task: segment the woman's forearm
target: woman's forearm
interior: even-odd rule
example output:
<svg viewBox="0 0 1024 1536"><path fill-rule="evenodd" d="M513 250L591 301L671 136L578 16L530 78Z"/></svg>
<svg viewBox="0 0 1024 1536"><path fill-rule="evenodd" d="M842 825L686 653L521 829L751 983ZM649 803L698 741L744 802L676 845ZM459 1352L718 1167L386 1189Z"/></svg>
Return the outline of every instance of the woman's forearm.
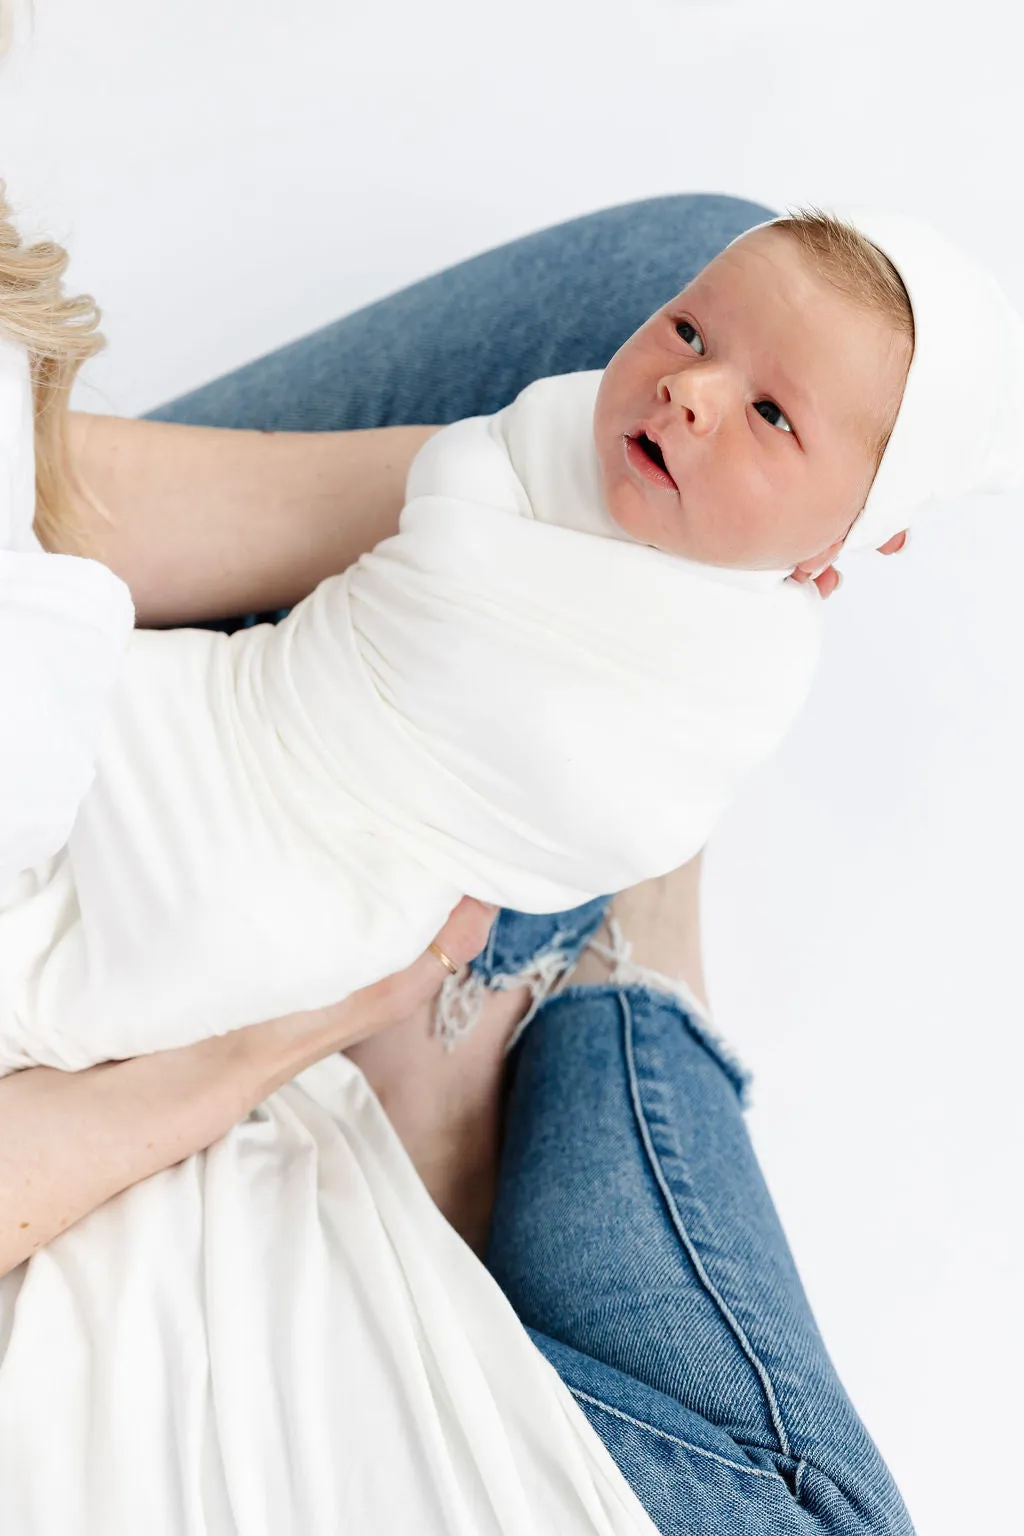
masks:
<svg viewBox="0 0 1024 1536"><path fill-rule="evenodd" d="M354 1042L360 1031L338 1010L328 1009L317 1015L298 1015L245 1028L183 1048L69 1073L47 1068L28 1069L0 1080L0 1275L5 1274L68 1227L124 1189L212 1144L275 1090L320 1057Z"/></svg>
<svg viewBox="0 0 1024 1536"><path fill-rule="evenodd" d="M397 529L409 465L421 445L439 426L405 426L335 433L281 433L217 429L72 413L69 444L83 483L109 514L107 521L84 499L77 512L95 554L124 579L133 593L140 625L173 625L291 605Z"/></svg>
<svg viewBox="0 0 1024 1536"><path fill-rule="evenodd" d="M37 1067L0 1079L0 1275L5 1274L73 1223L127 1187L211 1145L258 1104L308 1066L406 1018L437 993L442 973L435 955L426 949L411 965L330 1006L257 1024L191 1046L70 1073ZM480 952L497 909L465 897L453 909L435 941L458 967Z"/></svg>

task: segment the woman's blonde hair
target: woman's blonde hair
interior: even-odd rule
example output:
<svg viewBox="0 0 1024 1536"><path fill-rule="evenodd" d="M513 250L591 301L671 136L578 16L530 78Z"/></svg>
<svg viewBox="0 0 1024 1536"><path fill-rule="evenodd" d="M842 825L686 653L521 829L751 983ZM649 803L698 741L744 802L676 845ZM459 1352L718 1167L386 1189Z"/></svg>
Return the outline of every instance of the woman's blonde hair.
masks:
<svg viewBox="0 0 1024 1536"><path fill-rule="evenodd" d="M789 211L789 216L775 221L771 227L785 231L794 239L817 273L845 296L890 324L896 338L908 344L908 366L913 354L915 331L911 301L897 269L885 254L851 225L812 205ZM868 445L874 455L874 473L878 468L895 424L898 404L878 437Z"/></svg>
<svg viewBox="0 0 1024 1536"><path fill-rule="evenodd" d="M98 329L100 313L92 297L66 295L62 284L69 257L64 249L50 240L23 241L12 223L4 184L0 181L0 329L11 340L27 349L34 397L36 476L35 532L45 548L85 554L87 543L74 507L77 498L93 499L82 485L70 455L67 438L68 398L80 366L102 348L105 342Z"/></svg>

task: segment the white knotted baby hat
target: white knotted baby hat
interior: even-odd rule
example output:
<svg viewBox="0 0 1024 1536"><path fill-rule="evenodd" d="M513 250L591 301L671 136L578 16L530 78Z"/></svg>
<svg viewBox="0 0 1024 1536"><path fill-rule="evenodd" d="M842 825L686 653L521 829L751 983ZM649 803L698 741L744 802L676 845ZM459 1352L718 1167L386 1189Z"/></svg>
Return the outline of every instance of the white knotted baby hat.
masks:
<svg viewBox="0 0 1024 1536"><path fill-rule="evenodd" d="M13 877L57 852L67 839L79 805L92 781L102 718L135 619L128 587L96 560L44 552L32 529L35 504L34 408L29 362L23 348L0 336L0 900Z"/></svg>
<svg viewBox="0 0 1024 1536"><path fill-rule="evenodd" d="M864 205L831 206L825 211L849 224L885 254L900 274L910 299L915 325L914 351L897 420L866 501L844 544L844 552L875 548L920 519L931 507L977 494L1024 488L1024 322L992 274L978 261L923 221L896 211ZM772 219L754 228L768 228L778 220Z"/></svg>

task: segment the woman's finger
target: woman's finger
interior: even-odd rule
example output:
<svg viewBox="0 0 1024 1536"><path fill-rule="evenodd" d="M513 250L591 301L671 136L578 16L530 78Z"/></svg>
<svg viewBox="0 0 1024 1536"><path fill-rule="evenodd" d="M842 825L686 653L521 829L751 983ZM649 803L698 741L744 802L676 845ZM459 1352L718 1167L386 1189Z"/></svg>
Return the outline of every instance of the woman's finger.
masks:
<svg viewBox="0 0 1024 1536"><path fill-rule="evenodd" d="M498 908L469 897L463 897L454 909L433 942L458 969L476 956L485 945ZM432 960L441 972L441 980L447 969L443 962L429 949L423 959Z"/></svg>
<svg viewBox="0 0 1024 1536"><path fill-rule="evenodd" d="M439 991L449 971L440 957L428 949L403 971L382 980L354 995L349 1001L363 1014L372 1015L375 1029L400 1020ZM458 970L476 956L485 945L498 908L465 896L453 910L433 941Z"/></svg>

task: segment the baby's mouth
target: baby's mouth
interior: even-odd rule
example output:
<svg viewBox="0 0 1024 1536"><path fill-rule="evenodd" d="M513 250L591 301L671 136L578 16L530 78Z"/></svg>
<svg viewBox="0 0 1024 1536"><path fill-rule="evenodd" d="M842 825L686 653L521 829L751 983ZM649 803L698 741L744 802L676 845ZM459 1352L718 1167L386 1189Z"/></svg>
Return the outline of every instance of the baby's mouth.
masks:
<svg viewBox="0 0 1024 1536"><path fill-rule="evenodd" d="M645 432L641 432L637 440L643 450L658 466L663 472L668 473L667 468L661 448L653 439L649 438Z"/></svg>
<svg viewBox="0 0 1024 1536"><path fill-rule="evenodd" d="M661 448L644 430L635 436L627 437L627 458L632 460L634 466L644 477L665 488L678 492L678 487L667 467Z"/></svg>

